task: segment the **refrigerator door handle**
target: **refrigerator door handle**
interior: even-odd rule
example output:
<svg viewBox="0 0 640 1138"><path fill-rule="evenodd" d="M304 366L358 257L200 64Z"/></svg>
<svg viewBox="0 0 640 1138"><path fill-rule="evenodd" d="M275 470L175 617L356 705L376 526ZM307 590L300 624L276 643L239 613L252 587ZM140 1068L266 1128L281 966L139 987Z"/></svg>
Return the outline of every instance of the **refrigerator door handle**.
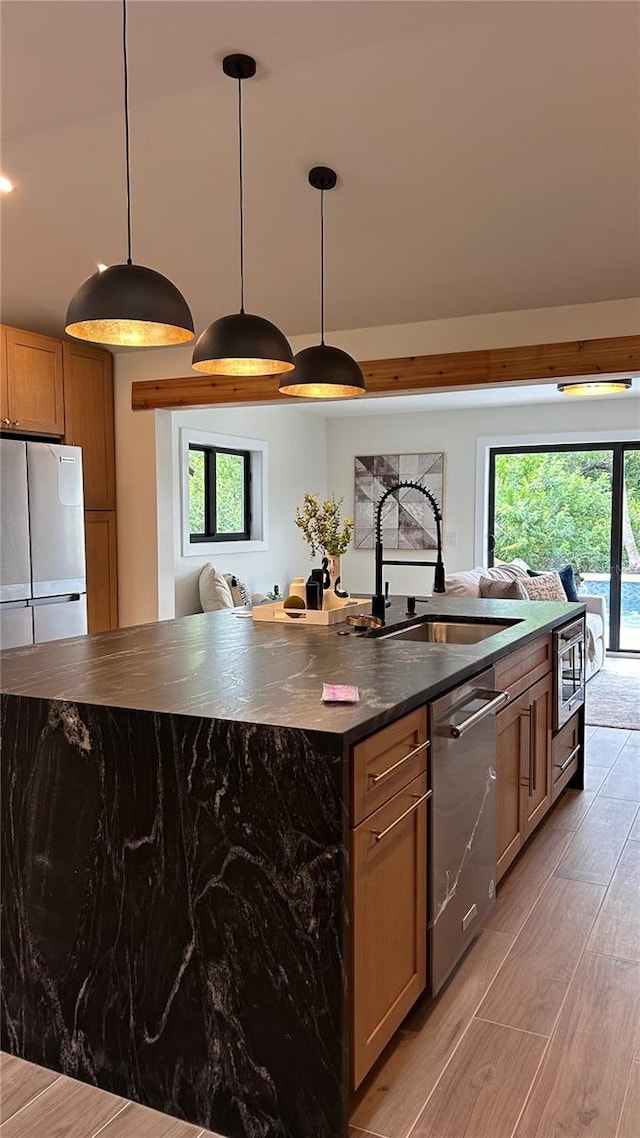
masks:
<svg viewBox="0 0 640 1138"><path fill-rule="evenodd" d="M76 592L72 594L68 594L37 598L30 599L27 603L29 607L38 607L57 604L80 601L82 595Z"/></svg>

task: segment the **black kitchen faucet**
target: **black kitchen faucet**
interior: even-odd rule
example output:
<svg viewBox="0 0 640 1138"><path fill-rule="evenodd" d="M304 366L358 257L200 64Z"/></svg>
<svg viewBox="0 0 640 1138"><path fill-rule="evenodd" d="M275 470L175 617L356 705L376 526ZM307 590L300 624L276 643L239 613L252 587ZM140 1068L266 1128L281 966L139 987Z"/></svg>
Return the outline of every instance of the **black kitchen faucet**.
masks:
<svg viewBox="0 0 640 1138"><path fill-rule="evenodd" d="M433 593L445 593L445 569L442 556L442 515L439 505L431 493L421 484L411 481L400 481L387 489L377 504L375 519L375 592L372 598L372 614L385 623L386 601L383 586L383 569L384 565L435 566ZM409 561L405 560L384 559L383 552L381 517L384 504L389 496L401 489L409 489L418 491L425 496L432 509L436 524L437 551L436 560Z"/></svg>

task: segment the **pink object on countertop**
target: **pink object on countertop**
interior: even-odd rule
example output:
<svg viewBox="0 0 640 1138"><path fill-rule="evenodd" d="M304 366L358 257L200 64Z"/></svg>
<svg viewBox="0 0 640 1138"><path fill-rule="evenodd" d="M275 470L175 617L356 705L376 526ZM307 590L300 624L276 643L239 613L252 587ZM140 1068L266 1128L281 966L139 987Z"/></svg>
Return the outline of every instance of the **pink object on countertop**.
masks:
<svg viewBox="0 0 640 1138"><path fill-rule="evenodd" d="M358 686L351 685L331 684L323 683L322 694L322 700L325 702L338 702L355 703L360 701Z"/></svg>

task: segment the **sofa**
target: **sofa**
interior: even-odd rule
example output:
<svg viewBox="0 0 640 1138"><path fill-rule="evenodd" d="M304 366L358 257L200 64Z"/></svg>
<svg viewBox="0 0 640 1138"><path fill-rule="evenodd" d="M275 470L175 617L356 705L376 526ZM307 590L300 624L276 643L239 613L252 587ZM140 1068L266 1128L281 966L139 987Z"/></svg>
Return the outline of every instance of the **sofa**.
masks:
<svg viewBox="0 0 640 1138"><path fill-rule="evenodd" d="M523 586L526 580L529 585L533 577L544 575L534 574L526 562L521 559L514 559L513 561L499 564L490 568L481 566L449 575L445 580L445 587L447 595L470 596L478 598L486 594L486 582L502 582L507 593L509 582L520 581ZM603 597L577 593L577 600L586 605L586 624L587 634L586 657L586 680L591 678L604 666L605 656L606 603ZM568 599L565 592L563 599Z"/></svg>

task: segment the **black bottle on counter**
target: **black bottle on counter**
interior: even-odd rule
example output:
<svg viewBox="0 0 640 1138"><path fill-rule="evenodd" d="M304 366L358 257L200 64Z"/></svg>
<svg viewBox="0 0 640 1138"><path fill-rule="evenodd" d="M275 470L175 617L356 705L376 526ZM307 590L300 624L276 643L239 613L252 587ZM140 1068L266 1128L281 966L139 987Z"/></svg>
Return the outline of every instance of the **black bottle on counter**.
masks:
<svg viewBox="0 0 640 1138"><path fill-rule="evenodd" d="M306 605L307 609L316 611L322 610L323 604L323 569L313 569L306 583Z"/></svg>

